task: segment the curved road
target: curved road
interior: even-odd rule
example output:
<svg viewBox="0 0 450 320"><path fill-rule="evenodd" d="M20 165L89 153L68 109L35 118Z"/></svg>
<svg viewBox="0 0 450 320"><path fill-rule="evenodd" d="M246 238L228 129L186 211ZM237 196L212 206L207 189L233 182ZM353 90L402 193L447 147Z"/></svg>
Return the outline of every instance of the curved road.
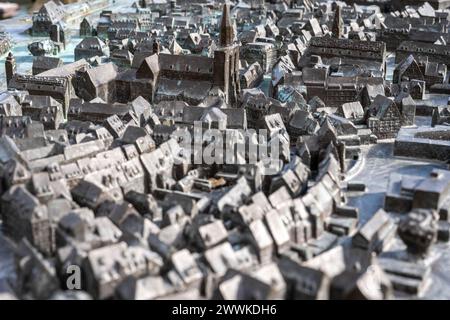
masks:
<svg viewBox="0 0 450 320"><path fill-rule="evenodd" d="M435 168L446 168L442 163L425 161L415 159L397 158L393 156L393 140L388 141L382 141L377 144L368 146L362 146L362 154L365 158L365 162L359 172L352 177L349 181L361 181L365 183L367 187L365 193L349 193L348 200L348 204L359 208L360 212L360 224L364 223L380 208L384 207L384 198L390 174L395 173L426 177ZM439 299L450 299L450 245L447 243L438 243L432 247L429 256L422 262L431 266L431 277L422 298ZM405 247L401 240L397 237L391 247L387 252L383 252L383 255L398 256L405 256ZM402 215L392 214L395 219Z"/></svg>

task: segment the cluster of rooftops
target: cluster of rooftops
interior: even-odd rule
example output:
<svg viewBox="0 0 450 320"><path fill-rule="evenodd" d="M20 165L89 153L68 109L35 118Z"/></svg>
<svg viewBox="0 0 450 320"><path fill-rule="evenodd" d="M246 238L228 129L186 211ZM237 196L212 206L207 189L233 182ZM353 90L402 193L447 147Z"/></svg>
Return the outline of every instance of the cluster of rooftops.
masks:
<svg viewBox="0 0 450 320"><path fill-rule="evenodd" d="M378 2L368 1L343 2L298 0L270 1L137 1L124 8L107 10L108 0L89 3L90 16L75 20L74 5L51 0L33 15L31 36L45 36L63 53L74 38L82 37L74 49L74 61L64 64L56 52L34 51L32 73L19 72L13 52L5 60L6 91L0 94L0 202L1 222L0 245L8 246L15 273L0 279L0 298L41 299L383 299L425 297L434 278L427 258L439 242L450 241L450 126L448 55L449 10L439 1ZM370 175L361 181L353 178L358 170L364 172L369 153L378 146L393 145L386 157L393 161L421 161L437 168L417 176L392 173L386 181L384 200L368 218L366 210L374 205L351 205L350 198L370 199ZM67 271L72 265L80 269L82 280L79 284L67 282ZM424 31L430 36L420 42L415 37ZM401 243L401 256L389 254ZM405 20L411 33L404 33ZM69 32L74 24L78 34Z"/></svg>

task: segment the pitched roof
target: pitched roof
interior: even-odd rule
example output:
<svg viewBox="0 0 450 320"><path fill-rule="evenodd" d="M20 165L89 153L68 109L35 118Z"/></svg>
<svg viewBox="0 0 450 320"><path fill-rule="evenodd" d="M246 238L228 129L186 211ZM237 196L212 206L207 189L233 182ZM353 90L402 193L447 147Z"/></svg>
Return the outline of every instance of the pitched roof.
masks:
<svg viewBox="0 0 450 320"><path fill-rule="evenodd" d="M397 71L401 74L400 75L404 73L412 64L416 62L413 55L408 55L404 60L399 63L395 69Z"/></svg>
<svg viewBox="0 0 450 320"><path fill-rule="evenodd" d="M64 6L56 3L55 1L50 1L43 4L43 5L39 11L40 14L44 14L48 16L52 23L56 23L61 20L64 15L65 15Z"/></svg>
<svg viewBox="0 0 450 320"><path fill-rule="evenodd" d="M33 58L33 68L37 68L49 70L55 68L59 67L63 65L63 63L62 59L55 57L42 56L38 56Z"/></svg>
<svg viewBox="0 0 450 320"><path fill-rule="evenodd" d="M156 95L162 100L166 97L174 97L181 98L185 101L187 99L199 103L206 97L212 86L211 82L207 81L182 80L180 79L177 80L173 79L161 78L160 77Z"/></svg>
<svg viewBox="0 0 450 320"><path fill-rule="evenodd" d="M344 103L341 108L342 112L342 115L347 119L360 118L364 116L364 111L360 102L359 101L355 102Z"/></svg>
<svg viewBox="0 0 450 320"><path fill-rule="evenodd" d="M136 73L136 77L139 78L148 78L152 79L158 75L160 70L159 60L159 56L156 54L154 54L150 56L145 58L142 62Z"/></svg>
<svg viewBox="0 0 450 320"><path fill-rule="evenodd" d="M386 113L391 107L395 108L395 112L399 117L399 112L394 101L390 99L383 95L377 95L372 103L369 108L369 115L375 117L379 119L385 118L384 117Z"/></svg>
<svg viewBox="0 0 450 320"><path fill-rule="evenodd" d="M113 63L105 63L107 64L100 65L94 68L87 70L87 74L91 80L94 86L99 86L108 83L113 80L117 77L118 70L116 65Z"/></svg>
<svg viewBox="0 0 450 320"><path fill-rule="evenodd" d="M106 45L100 38L96 37L86 37L88 38L84 38L76 47L76 49L86 49L97 48L97 47L101 49L106 47Z"/></svg>
<svg viewBox="0 0 450 320"><path fill-rule="evenodd" d="M221 109L214 107L210 108L207 108L201 117L200 120L204 122L214 122L225 121L227 120L227 116Z"/></svg>
<svg viewBox="0 0 450 320"><path fill-rule="evenodd" d="M88 68L90 67L86 60L85 59L81 59L69 64L63 65L57 68L51 69L40 74L38 75L40 76L55 77L64 77L71 76L75 75L76 71L80 70L84 68Z"/></svg>
<svg viewBox="0 0 450 320"><path fill-rule="evenodd" d="M213 59L208 57L199 56L193 55L176 55L160 54L159 57L160 68L162 72L163 71L192 72L204 74L208 74L212 75L213 71Z"/></svg>
<svg viewBox="0 0 450 320"><path fill-rule="evenodd" d="M171 42L169 46L169 50L171 54L176 55L181 54L183 49L178 43L175 38L174 38L172 42Z"/></svg>

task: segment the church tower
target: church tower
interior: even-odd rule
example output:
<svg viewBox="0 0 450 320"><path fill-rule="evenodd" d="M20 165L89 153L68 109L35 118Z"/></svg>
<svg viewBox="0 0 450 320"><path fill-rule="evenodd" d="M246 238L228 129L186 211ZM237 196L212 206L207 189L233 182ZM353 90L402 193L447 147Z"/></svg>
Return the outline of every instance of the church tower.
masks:
<svg viewBox="0 0 450 320"><path fill-rule="evenodd" d="M229 3L225 3L223 7L223 11L220 30L219 46L214 53L214 85L220 88L225 94L226 102L230 104L236 104L240 90L239 75L239 46L234 42L235 34L234 27L231 20Z"/></svg>
<svg viewBox="0 0 450 320"><path fill-rule="evenodd" d="M335 3L333 3L334 8L335 6L335 11L333 23L332 28L332 33L335 38L342 38L343 36L343 22L342 18L341 7Z"/></svg>
<svg viewBox="0 0 450 320"><path fill-rule="evenodd" d="M6 59L5 60L6 83L8 87L9 83L16 72L16 62L14 57L12 53L10 51Z"/></svg>

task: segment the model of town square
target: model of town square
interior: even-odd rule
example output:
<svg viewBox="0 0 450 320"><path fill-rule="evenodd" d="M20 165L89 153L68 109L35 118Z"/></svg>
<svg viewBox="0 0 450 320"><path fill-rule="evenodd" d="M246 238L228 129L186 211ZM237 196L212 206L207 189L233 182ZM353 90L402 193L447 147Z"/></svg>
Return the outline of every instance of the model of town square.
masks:
<svg viewBox="0 0 450 320"><path fill-rule="evenodd" d="M0 48L4 61L4 90L0 95L0 299L360 299L448 299L450 295L450 83L450 2L442 0L374 1L255 0L225 1L198 0L114 2L103 0L66 4L53 0L20 23L29 25L19 37L5 25L0 37ZM26 38L25 53L17 51L18 43ZM24 72L22 61L32 61L32 67ZM66 52L72 43L70 62Z"/></svg>

